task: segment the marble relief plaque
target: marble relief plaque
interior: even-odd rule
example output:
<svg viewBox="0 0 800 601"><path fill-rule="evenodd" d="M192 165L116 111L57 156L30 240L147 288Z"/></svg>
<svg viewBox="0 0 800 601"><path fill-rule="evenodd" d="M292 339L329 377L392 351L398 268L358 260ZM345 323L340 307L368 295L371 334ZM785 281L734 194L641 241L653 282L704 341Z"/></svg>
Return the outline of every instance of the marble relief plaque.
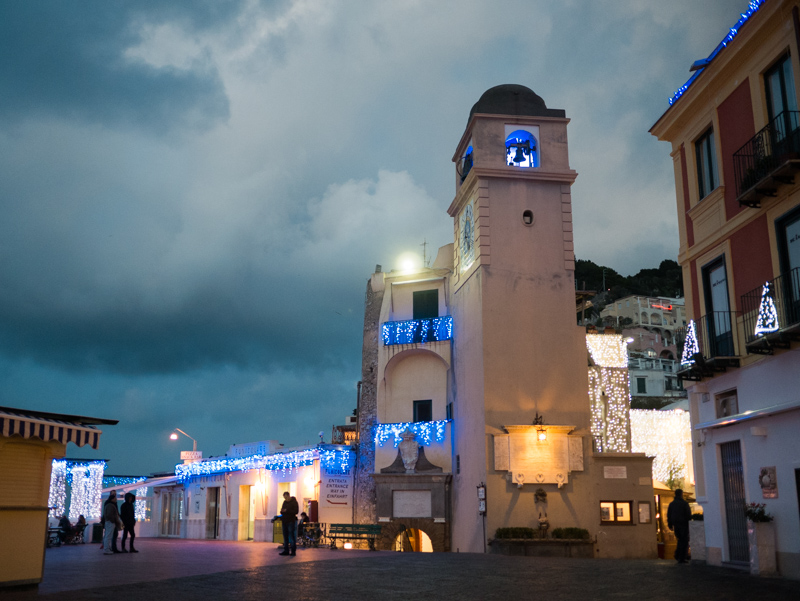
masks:
<svg viewBox="0 0 800 601"><path fill-rule="evenodd" d="M510 434L494 436L494 460L495 470L509 472L510 480L521 488L524 484L556 484L560 487L567 482L570 471L580 471L584 469L582 436L567 436L575 428L571 426L555 426L547 425L547 440L539 440L536 428L532 426L504 426Z"/></svg>

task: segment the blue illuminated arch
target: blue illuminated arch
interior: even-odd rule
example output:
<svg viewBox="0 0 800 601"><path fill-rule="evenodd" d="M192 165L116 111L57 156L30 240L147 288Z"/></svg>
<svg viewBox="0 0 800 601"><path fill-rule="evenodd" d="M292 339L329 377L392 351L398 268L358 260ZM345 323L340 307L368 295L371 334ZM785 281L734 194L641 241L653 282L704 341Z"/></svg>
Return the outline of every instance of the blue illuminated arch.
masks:
<svg viewBox="0 0 800 601"><path fill-rule="evenodd" d="M538 143L536 139L530 132L523 130L516 130L509 135L506 140L506 162L508 166L527 167L539 167L539 160Z"/></svg>

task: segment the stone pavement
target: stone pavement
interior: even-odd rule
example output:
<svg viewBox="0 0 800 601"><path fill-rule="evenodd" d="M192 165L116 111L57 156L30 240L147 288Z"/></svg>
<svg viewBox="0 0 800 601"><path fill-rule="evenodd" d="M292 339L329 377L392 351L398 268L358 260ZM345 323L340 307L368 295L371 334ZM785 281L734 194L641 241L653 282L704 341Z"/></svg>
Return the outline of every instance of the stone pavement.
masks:
<svg viewBox="0 0 800 601"><path fill-rule="evenodd" d="M201 599L254 601L287 600L324 601L384 600L388 601L513 600L521 599L572 600L711 600L766 599L770 601L800 599L800 582L771 578L754 578L743 572L700 565L677 565L674 561L535 558L474 554L423 554L315 549L299 550L296 559L279 556L273 543L137 539L140 554L104 556L96 544L47 549L44 581L37 590L0 592L1 601L70 601L97 599L120 601L150 599L177 601Z"/></svg>

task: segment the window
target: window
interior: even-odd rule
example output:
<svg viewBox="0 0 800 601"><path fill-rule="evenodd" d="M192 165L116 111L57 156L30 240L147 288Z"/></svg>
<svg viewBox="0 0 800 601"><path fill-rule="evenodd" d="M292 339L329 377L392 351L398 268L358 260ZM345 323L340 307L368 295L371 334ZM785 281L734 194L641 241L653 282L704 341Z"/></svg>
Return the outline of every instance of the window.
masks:
<svg viewBox="0 0 800 601"><path fill-rule="evenodd" d="M450 420L453 419L453 403L451 402L446 405L446 419Z"/></svg>
<svg viewBox="0 0 800 601"><path fill-rule="evenodd" d="M428 422L433 420L432 415L432 400L417 400L413 402L413 422Z"/></svg>
<svg viewBox="0 0 800 601"><path fill-rule="evenodd" d="M781 286L783 299L783 319L786 323L780 324L784 327L800 322L800 206L781 218L776 223L777 237L781 271L783 282Z"/></svg>
<svg viewBox="0 0 800 601"><path fill-rule="evenodd" d="M608 524L613 523L628 524L632 524L632 501L620 502L616 501L600 501L601 523Z"/></svg>
<svg viewBox="0 0 800 601"><path fill-rule="evenodd" d="M785 55L770 69L764 74L769 121L774 124L777 141L781 140L798 127L797 115L791 115L798 111L791 61L789 56ZM782 114L782 119L774 120Z"/></svg>
<svg viewBox="0 0 800 601"><path fill-rule="evenodd" d="M636 378L637 382L637 394L646 394L646 378L644 377L638 377Z"/></svg>
<svg viewBox="0 0 800 601"><path fill-rule="evenodd" d="M712 357L734 356L733 338L731 326L731 317L729 305L728 288L724 255L703 268L702 272L707 316L705 325L708 331L709 344Z"/></svg>
<svg viewBox="0 0 800 601"><path fill-rule="evenodd" d="M425 319L438 317L438 289L418 291L413 292L413 319Z"/></svg>
<svg viewBox="0 0 800 601"><path fill-rule="evenodd" d="M734 390L715 395L716 409L716 418L722 418L729 417L738 414L738 399L737 392L734 388Z"/></svg>
<svg viewBox="0 0 800 601"><path fill-rule="evenodd" d="M696 156L698 176L699 199L702 199L717 187L718 183L713 129L709 129L705 134L695 142Z"/></svg>

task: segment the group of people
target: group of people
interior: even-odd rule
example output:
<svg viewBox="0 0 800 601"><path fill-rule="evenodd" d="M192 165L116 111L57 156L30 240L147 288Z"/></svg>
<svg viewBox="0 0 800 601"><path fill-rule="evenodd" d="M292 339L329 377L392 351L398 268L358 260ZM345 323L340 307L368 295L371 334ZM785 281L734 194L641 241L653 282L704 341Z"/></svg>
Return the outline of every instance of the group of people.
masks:
<svg viewBox="0 0 800 601"><path fill-rule="evenodd" d="M295 556L298 536L302 537L305 526L309 521L308 515L304 512L300 513L300 519L298 520L299 505L295 497L291 496L289 492L284 492L283 495L284 500L280 512L284 544L280 555L287 556Z"/></svg>
<svg viewBox="0 0 800 601"><path fill-rule="evenodd" d="M82 539L83 532L87 525L84 515L80 514L78 520L73 526L71 523L66 513L62 515L62 516L59 522L59 531L58 535L62 544L72 540L73 542L78 538Z"/></svg>
<svg viewBox="0 0 800 601"><path fill-rule="evenodd" d="M101 521L104 527L103 540L103 547L104 554L109 555L116 553L138 553L134 546L136 520L134 507L135 495L129 492L125 494L122 506L118 509L116 491L110 491L109 498L105 501ZM120 530L123 530L121 545L121 550L117 548L117 537ZM130 536L130 544L129 551L125 548L127 536Z"/></svg>

